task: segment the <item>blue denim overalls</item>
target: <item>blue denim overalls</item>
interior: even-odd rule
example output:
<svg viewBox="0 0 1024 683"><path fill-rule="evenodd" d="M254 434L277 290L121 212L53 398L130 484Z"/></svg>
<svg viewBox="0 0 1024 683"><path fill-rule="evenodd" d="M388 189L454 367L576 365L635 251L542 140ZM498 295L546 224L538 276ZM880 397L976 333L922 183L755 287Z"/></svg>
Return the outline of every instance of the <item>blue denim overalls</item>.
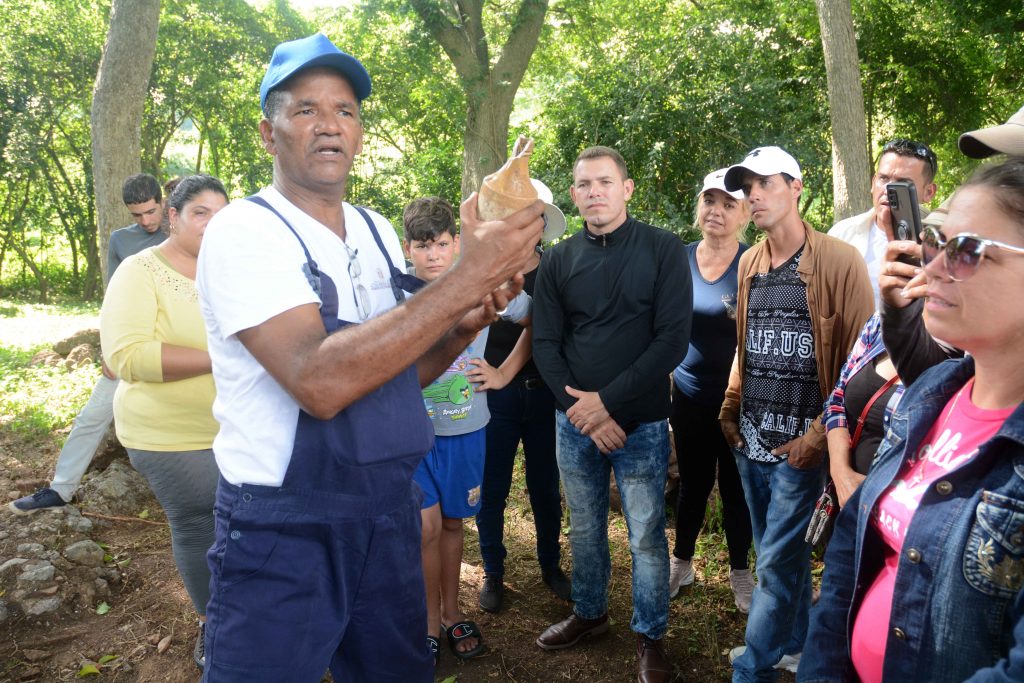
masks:
<svg viewBox="0 0 1024 683"><path fill-rule="evenodd" d="M425 595L420 556L420 492L412 482L412 473L433 442L433 429L424 409L414 365L329 420L319 420L300 410L292 455L282 486L232 485L221 478L216 498L216 540L208 555L212 573L206 640L206 667L202 681L319 681L328 667L338 683L428 682L433 680L433 661L425 643L426 623ZM308 259L303 268L321 299L320 315L328 335L350 323L338 319L338 293L333 281L319 269L296 231L260 197L248 198L274 212L297 237ZM370 218L360 209L390 267L396 301L415 281L394 267Z"/></svg>

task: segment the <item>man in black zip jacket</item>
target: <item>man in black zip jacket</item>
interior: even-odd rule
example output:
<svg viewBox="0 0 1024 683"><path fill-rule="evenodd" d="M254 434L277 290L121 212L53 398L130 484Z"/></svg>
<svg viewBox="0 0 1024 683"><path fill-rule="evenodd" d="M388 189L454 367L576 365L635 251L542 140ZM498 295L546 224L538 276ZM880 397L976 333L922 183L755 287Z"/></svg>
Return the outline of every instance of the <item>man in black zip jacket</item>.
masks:
<svg viewBox="0 0 1024 683"><path fill-rule="evenodd" d="M676 236L631 218L625 208L634 188L620 153L608 147L592 147L581 152L574 165L571 195L585 221L584 230L550 249L539 269L534 296L534 360L556 399L557 460L572 521L573 587L574 613L546 630L536 643L548 651L572 646L587 636L600 634L608 629L607 592L610 570L607 531L609 472L614 469L628 527L633 566L633 615L630 627L637 633L638 679L641 683L669 682L672 673L660 642L667 628L669 561L665 533L664 492L669 452L667 421L670 411L669 374L686 354L691 324L692 284L683 244Z"/></svg>

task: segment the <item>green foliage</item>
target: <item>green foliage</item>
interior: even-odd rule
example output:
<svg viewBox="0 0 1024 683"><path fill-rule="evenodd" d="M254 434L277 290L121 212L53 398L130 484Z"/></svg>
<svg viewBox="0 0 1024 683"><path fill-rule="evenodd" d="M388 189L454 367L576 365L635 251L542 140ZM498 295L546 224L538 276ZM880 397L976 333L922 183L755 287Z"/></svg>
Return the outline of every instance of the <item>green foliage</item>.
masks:
<svg viewBox="0 0 1024 683"><path fill-rule="evenodd" d="M451 63L412 10L404 4L384 0L363 3L351 10L340 10L323 18L324 30L341 48L358 56L372 75L374 92L364 104L363 117L366 132L364 150L355 167L349 189L350 201L372 206L386 216L400 229L403 207L412 199L424 196L442 196L457 205L460 194L462 155L462 133L466 119L462 93Z"/></svg>
<svg viewBox="0 0 1024 683"><path fill-rule="evenodd" d="M517 94L509 141L525 131L537 140L532 172L552 188L574 231L582 225L567 194L575 154L589 144L608 144L623 151L637 185L630 209L638 217L691 238L696 190L705 173L737 161L753 146L777 143L793 153L805 169L804 215L821 229L832 224L831 134L824 67L814 3L785 3L778 0L610 0L604 3L560 0L550 3L538 48ZM364 105L366 143L348 188L350 200L377 208L398 224L404 204L416 197L436 194L456 202L460 196L467 93L449 59L406 0L365 0L349 8L321 11L313 22L294 11L285 0L252 5L245 0L164 0L148 100L142 124L142 167L162 178L200 170L222 177L234 197L250 193L270 182L272 166L258 136L257 89L274 44L321 29L344 49L362 58L373 78L374 94ZM99 257L91 182L90 98L109 19L110 0L7 0L0 5L0 269L0 294L45 300L49 297L97 299L100 293ZM940 198L950 192L976 164L958 153L955 142L961 132L1002 122L1021 105L1020 76L1024 71L1024 23L1017 0L853 0L872 158L890 137L911 137L930 143L940 155ZM486 4L481 16L488 45L502 45L518 21L519 1ZM457 5L438 5L438 13L457 22Z"/></svg>
<svg viewBox="0 0 1024 683"><path fill-rule="evenodd" d="M61 366L31 365L30 360L41 347L26 349L3 345L0 349L0 429L11 432L27 441L46 439L52 431L68 426L88 397L100 374L99 366L88 366L69 372Z"/></svg>

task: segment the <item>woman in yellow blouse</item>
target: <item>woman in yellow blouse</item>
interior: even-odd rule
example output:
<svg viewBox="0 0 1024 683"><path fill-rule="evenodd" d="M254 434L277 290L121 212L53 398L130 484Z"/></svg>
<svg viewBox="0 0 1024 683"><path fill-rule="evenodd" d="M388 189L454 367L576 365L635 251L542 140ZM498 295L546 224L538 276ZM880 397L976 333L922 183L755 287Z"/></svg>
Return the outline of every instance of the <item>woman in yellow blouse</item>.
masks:
<svg viewBox="0 0 1024 683"><path fill-rule="evenodd" d="M210 218L228 203L225 189L219 180L203 174L184 178L167 199L169 235L163 244L143 251L122 262L109 284L101 311L101 339L105 362L121 380L114 399L115 429L134 467L146 478L169 519L175 563L201 622L195 653L196 665L203 666L203 629L210 577L205 556L214 539L213 509L218 473L211 446L219 427L211 414L215 391L205 333L194 282L197 258L204 231Z"/></svg>

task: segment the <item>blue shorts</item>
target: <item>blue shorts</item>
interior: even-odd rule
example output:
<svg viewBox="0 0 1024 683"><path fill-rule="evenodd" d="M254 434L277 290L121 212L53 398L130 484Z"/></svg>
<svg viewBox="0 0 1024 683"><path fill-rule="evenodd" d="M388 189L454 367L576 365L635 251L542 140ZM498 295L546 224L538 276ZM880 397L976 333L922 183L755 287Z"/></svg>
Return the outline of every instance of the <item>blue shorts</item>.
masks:
<svg viewBox="0 0 1024 683"><path fill-rule="evenodd" d="M413 476L414 481L420 486L424 494L421 509L427 509L440 501L442 516L451 519L474 517L480 508L480 498L486 448L485 429L481 428L471 433L453 436L436 436L433 447L422 460Z"/></svg>

